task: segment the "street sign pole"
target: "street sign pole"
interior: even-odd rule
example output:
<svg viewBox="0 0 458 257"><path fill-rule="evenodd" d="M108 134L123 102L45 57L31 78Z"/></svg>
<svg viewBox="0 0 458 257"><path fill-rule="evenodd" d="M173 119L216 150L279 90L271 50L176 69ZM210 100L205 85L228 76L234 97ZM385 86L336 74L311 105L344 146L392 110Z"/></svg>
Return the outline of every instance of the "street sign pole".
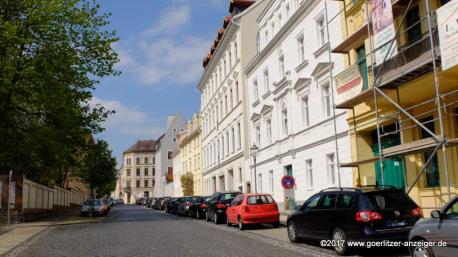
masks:
<svg viewBox="0 0 458 257"><path fill-rule="evenodd" d="M8 192L8 200L7 223L8 227L10 224L10 217L11 201L11 191L12 175L12 171L11 169L9 175Z"/></svg>

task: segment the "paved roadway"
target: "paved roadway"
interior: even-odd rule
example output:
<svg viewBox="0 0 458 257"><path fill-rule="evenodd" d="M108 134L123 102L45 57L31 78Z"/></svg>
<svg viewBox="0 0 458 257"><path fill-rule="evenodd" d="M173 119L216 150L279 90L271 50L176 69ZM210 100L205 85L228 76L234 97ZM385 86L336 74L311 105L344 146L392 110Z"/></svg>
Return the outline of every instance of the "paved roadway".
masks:
<svg viewBox="0 0 458 257"><path fill-rule="evenodd" d="M155 256L159 257L206 256L213 257L224 256L271 257L286 256L290 257L303 256L335 256L331 250L305 244L294 245L287 242L286 229L271 229L260 227L245 231L240 231L234 227L230 228L225 225L218 225L188 218L182 218L138 206L126 205L113 207L106 221L98 223L61 226L50 228L14 251L8 256L35 257L42 257L105 256Z"/></svg>

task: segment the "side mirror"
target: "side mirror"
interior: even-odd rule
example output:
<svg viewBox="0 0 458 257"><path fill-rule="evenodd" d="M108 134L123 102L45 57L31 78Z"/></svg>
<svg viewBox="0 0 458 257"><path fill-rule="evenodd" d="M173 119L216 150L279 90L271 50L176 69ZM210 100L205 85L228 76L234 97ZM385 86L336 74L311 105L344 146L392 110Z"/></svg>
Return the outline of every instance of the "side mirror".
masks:
<svg viewBox="0 0 458 257"><path fill-rule="evenodd" d="M296 205L294 209L297 210L301 210L302 206L300 205Z"/></svg>
<svg viewBox="0 0 458 257"><path fill-rule="evenodd" d="M434 218L441 218L441 214L440 211L436 210L435 210L431 212L431 217Z"/></svg>

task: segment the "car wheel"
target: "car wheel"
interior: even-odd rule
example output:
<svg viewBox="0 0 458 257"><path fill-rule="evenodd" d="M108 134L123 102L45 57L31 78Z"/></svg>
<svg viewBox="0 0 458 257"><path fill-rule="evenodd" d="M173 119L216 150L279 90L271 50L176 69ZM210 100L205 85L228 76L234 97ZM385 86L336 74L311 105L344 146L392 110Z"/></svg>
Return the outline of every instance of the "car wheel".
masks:
<svg viewBox="0 0 458 257"><path fill-rule="evenodd" d="M245 223L244 225L242 218L241 220L241 217L238 217L238 226L239 230L244 230L246 227Z"/></svg>
<svg viewBox="0 0 458 257"><path fill-rule="evenodd" d="M289 239L292 243L297 243L301 241L298 235L297 234L297 228L294 222L293 221L289 221L287 225L287 231Z"/></svg>
<svg viewBox="0 0 458 257"><path fill-rule="evenodd" d="M219 224L220 222L219 218L218 220L218 216L215 212L214 217L214 222L215 224Z"/></svg>
<svg viewBox="0 0 458 257"><path fill-rule="evenodd" d="M347 249L347 238L344 231L342 229L338 228L335 228L332 234L333 246L334 251L339 255L343 255L346 253Z"/></svg>
<svg viewBox="0 0 458 257"><path fill-rule="evenodd" d="M418 241L419 245L413 246L411 247L410 252L411 256L414 257L434 257L434 253L431 247L425 247L423 244L427 242L424 240L420 240Z"/></svg>
<svg viewBox="0 0 458 257"><path fill-rule="evenodd" d="M207 222L210 222L211 221L209 215L207 211L206 213L206 217L205 218Z"/></svg>
<svg viewBox="0 0 458 257"><path fill-rule="evenodd" d="M279 222L276 222L272 223L273 228L279 228L280 224Z"/></svg>

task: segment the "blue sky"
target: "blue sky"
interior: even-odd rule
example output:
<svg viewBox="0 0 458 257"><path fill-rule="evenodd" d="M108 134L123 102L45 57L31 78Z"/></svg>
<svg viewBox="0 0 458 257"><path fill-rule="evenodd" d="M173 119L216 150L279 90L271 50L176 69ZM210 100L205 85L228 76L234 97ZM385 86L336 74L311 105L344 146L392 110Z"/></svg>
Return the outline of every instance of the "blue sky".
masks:
<svg viewBox="0 0 458 257"><path fill-rule="evenodd" d="M198 111L200 99L196 86L203 71L202 64L203 57L208 51L218 28L222 26L223 17L227 15L229 0L97 0L101 6L101 12L111 12L109 29L116 30L120 40L114 46L119 55L120 61L116 68L123 73L118 77L104 78L94 93L93 102L102 104L109 109L113 109L117 112L103 124L107 131L94 136L108 141L120 165L122 153L126 149L138 139L155 139L165 130L167 115L182 112L188 119L193 113Z"/></svg>

